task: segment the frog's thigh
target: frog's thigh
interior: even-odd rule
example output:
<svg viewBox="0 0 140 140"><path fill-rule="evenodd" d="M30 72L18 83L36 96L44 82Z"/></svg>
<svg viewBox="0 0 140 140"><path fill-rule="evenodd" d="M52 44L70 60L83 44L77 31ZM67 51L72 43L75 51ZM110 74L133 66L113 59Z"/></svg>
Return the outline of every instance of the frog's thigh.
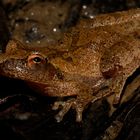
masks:
<svg viewBox="0 0 140 140"><path fill-rule="evenodd" d="M118 74L116 78L114 79L116 79L114 85L116 93L115 92L114 104L118 103L120 99L121 94L127 79L134 73L139 66L140 63L139 62L140 60L136 59L137 60L132 61L127 67L122 70L122 73Z"/></svg>
<svg viewBox="0 0 140 140"><path fill-rule="evenodd" d="M101 71L105 77L109 78L112 77L116 76L116 74L120 72L124 68L126 64L129 64L132 60L133 62L134 57L133 55L134 47L127 43L128 42L120 41L122 42L118 42L114 45L113 45L105 51L101 59L100 66Z"/></svg>
<svg viewBox="0 0 140 140"><path fill-rule="evenodd" d="M117 77L109 79L107 79L107 81L109 84L107 88L100 90L97 94L93 96L92 101L92 102L96 102L94 101L104 98L102 97L106 97L109 96L113 94L114 96L113 104L118 104L120 100L122 91L126 80L127 78L124 77L123 74L122 75L118 75Z"/></svg>
<svg viewBox="0 0 140 140"><path fill-rule="evenodd" d="M116 104L120 101L120 97L125 83L127 78L131 75L133 74L133 73L139 65L137 60L137 63L134 59L135 56L133 54L135 48L134 48L125 42L119 42L117 43L106 50L102 58L101 59L101 63L100 67L104 77L108 80L112 79L112 84L110 84L110 92L113 92L115 96L114 101L113 103Z"/></svg>

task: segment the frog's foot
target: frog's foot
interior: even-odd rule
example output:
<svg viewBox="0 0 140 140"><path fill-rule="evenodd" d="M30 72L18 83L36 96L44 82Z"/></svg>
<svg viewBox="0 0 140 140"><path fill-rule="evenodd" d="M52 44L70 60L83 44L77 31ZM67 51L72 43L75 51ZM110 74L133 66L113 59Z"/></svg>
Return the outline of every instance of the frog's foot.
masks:
<svg viewBox="0 0 140 140"><path fill-rule="evenodd" d="M59 112L55 117L55 118L57 121L58 122L62 121L64 116L70 109L72 105L75 101L75 99L71 99L67 101L59 101L55 102L52 108L54 110L55 110L59 109L60 105L62 108Z"/></svg>
<svg viewBox="0 0 140 140"><path fill-rule="evenodd" d="M76 110L76 121L78 122L82 121L82 114L85 107L85 104L84 106L81 102L80 104L76 99L71 99L65 102L61 101L55 102L52 108L53 110L57 110L61 105L62 108L59 112L55 117L55 118L57 121L58 122L62 121L65 114L69 111L71 107Z"/></svg>
<svg viewBox="0 0 140 140"><path fill-rule="evenodd" d="M120 102L122 94L123 89L125 84L126 78L122 78L121 81L119 81L116 85L115 89L113 90L115 91L114 94L115 92L114 96L113 105L118 105Z"/></svg>
<svg viewBox="0 0 140 140"><path fill-rule="evenodd" d="M118 75L118 77L114 79L111 79L109 82L112 84L106 87L106 88L101 90L96 94L94 99L91 101L94 102L97 100L101 99L101 98L109 96L113 94L114 95L113 104L113 105L117 105L119 104L121 99L122 93L125 83L125 82L127 78L128 77L124 77L126 76L122 74L123 75Z"/></svg>
<svg viewBox="0 0 140 140"><path fill-rule="evenodd" d="M92 103L96 102L96 101L101 99L105 97L107 97L115 93L113 91L112 92L110 88L108 88L103 90L102 90L97 93L97 94L92 97L92 102L91 100Z"/></svg>

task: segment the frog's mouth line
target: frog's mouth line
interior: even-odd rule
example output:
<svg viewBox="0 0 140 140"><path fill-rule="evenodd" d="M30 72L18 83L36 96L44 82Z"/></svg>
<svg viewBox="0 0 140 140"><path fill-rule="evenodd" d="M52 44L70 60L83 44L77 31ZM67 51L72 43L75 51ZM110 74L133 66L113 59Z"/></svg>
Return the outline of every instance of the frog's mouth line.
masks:
<svg viewBox="0 0 140 140"><path fill-rule="evenodd" d="M70 87L68 82L67 85L69 89L68 90L66 86L66 88L61 87L61 83L55 83L49 84L51 83L45 84L47 83L43 84L45 83L32 82L28 81L26 82L29 86L29 87L38 93L42 94L43 96L58 97L62 98L71 97L75 97L78 95L72 93L77 93L76 88L72 88L71 85Z"/></svg>

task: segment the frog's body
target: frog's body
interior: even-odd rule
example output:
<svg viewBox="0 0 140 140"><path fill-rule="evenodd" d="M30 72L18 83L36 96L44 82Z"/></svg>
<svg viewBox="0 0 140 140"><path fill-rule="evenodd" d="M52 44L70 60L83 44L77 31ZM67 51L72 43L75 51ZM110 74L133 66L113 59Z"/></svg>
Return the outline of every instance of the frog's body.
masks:
<svg viewBox="0 0 140 140"><path fill-rule="evenodd" d="M112 14L108 14L99 16L92 20L83 21L78 25L69 33L65 33L63 40L62 40L52 47L51 45L46 48L33 48L25 47L20 43L18 41L12 40L8 44L6 52L0 56L0 63L1 74L7 76L24 80L28 82L38 90L44 95L60 97L69 96L76 96L68 100L63 105L63 109L59 112L57 116L57 120L60 121L66 113L71 107L75 108L77 113L76 120L81 122L82 118L82 113L85 107L89 102L93 102L104 97L114 94L115 96L113 104L115 104L119 102L122 91L127 78L140 66L140 9L136 9L125 12L119 12ZM54 106L55 109L58 109L60 102L56 102Z"/></svg>

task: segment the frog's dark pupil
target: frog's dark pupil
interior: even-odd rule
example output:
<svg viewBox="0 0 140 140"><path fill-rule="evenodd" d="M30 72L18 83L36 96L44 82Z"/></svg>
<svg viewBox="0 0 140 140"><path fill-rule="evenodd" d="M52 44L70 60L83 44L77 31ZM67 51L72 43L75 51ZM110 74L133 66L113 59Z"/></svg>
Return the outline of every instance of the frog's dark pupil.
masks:
<svg viewBox="0 0 140 140"><path fill-rule="evenodd" d="M37 63L41 62L41 58L40 57L36 57L32 60Z"/></svg>

